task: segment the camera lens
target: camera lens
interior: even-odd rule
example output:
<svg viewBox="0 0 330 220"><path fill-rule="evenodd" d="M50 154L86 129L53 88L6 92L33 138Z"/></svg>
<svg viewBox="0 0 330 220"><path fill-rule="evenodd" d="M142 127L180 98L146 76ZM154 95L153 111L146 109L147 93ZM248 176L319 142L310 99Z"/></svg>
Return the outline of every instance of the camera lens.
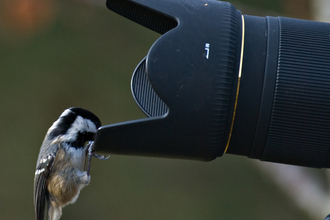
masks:
<svg viewBox="0 0 330 220"><path fill-rule="evenodd" d="M142 60L134 72L131 85L134 98L138 105L149 118L102 127L97 134L96 149L115 154L135 155L195 159L209 161L226 153L240 155L261 160L312 167L330 167L329 149L330 145L330 24L282 17L261 17L244 15L229 3L214 0L202 1L197 0L185 1L169 0L165 1L151 0L107 0L108 8L162 35L151 47L146 58Z"/></svg>
<svg viewBox="0 0 330 220"><path fill-rule="evenodd" d="M279 17L269 17L263 18L251 16L245 16L245 39L243 65L236 111L227 153L237 154L268 161L307 166L312 167L330 167L328 155L330 146L329 124L330 120L330 33L330 25L325 23Z"/></svg>

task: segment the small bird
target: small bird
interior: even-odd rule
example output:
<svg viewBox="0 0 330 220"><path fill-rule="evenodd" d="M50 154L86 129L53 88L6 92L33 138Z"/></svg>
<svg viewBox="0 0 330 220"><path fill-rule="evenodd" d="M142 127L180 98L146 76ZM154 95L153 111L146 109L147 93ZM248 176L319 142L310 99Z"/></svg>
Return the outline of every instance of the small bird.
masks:
<svg viewBox="0 0 330 220"><path fill-rule="evenodd" d="M62 209L65 205L73 203L77 200L79 193L82 188L90 183L89 166L87 173L84 168L85 166L87 153L92 156L91 144L85 145L87 141L93 141L98 128L102 125L97 116L85 109L74 107L65 110L49 129L43 141L39 154L36 167L34 182L34 201L36 220L46 220L48 211L49 220L59 220L62 214ZM94 154L93 155L100 159L108 159Z"/></svg>

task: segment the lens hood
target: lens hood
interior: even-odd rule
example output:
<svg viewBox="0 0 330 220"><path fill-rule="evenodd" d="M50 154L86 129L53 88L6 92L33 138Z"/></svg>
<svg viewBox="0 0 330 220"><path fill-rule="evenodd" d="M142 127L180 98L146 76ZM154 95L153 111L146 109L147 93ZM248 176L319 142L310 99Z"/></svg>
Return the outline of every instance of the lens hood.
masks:
<svg viewBox="0 0 330 220"><path fill-rule="evenodd" d="M169 0L165 1L153 0L112 0L107 2L108 8L162 35L152 46L145 59L143 59L134 72L132 79L132 91L135 99L142 110L149 118L132 121L101 127L97 134L95 145L98 151L117 154L180 158L194 159L208 161L222 155L225 149L229 135L236 95L240 59L242 43L242 15L229 3L217 1L187 1Z"/></svg>

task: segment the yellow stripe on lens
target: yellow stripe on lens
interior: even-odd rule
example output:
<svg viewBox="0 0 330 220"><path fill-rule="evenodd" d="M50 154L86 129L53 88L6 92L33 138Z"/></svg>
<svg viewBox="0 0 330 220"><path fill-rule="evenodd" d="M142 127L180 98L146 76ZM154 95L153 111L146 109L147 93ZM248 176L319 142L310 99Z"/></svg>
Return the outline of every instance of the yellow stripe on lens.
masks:
<svg viewBox="0 0 330 220"><path fill-rule="evenodd" d="M240 83L241 79L242 68L243 60L244 47L245 31L245 22L243 14L242 17L242 41L241 46L240 63L238 77L237 88L235 102L233 114L230 130L230 131L226 147L224 153L226 153L228 149L230 142L232 134L235 118L236 114L238 98L239 94Z"/></svg>

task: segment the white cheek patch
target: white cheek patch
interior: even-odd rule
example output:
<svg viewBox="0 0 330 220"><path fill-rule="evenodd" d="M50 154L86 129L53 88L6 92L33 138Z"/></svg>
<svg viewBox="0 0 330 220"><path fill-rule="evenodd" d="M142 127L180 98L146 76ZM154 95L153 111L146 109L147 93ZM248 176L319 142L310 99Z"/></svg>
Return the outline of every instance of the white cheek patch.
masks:
<svg viewBox="0 0 330 220"><path fill-rule="evenodd" d="M90 120L89 119L85 119L86 126L87 128L87 132L91 132L96 133L97 129L95 124Z"/></svg>
<svg viewBox="0 0 330 220"><path fill-rule="evenodd" d="M65 135L62 136L62 139L66 141L70 141L75 140L76 137L79 132L89 132L96 133L97 129L95 125L92 121L88 119L84 119L83 117L79 116L77 116L77 117L71 126L68 130Z"/></svg>

